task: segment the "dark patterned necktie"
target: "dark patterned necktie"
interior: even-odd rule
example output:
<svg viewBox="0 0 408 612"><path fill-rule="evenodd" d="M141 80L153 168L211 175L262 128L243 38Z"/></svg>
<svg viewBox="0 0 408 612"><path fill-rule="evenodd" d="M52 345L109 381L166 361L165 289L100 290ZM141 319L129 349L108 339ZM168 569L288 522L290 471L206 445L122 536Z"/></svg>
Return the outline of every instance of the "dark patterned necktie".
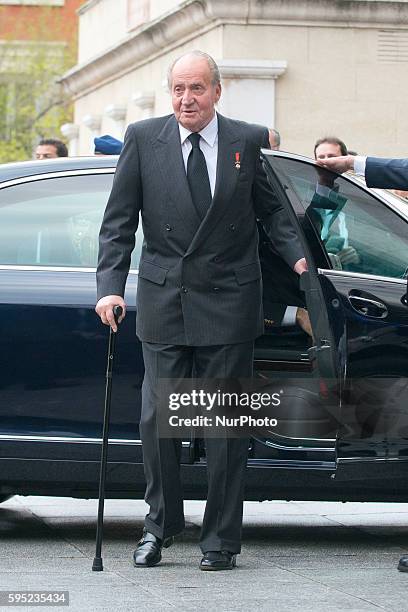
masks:
<svg viewBox="0 0 408 612"><path fill-rule="evenodd" d="M187 177L193 202L201 220L205 217L212 200L211 190L206 162L204 155L199 146L200 139L201 137L199 133L191 133L188 138L192 145L192 149L189 155L187 163Z"/></svg>

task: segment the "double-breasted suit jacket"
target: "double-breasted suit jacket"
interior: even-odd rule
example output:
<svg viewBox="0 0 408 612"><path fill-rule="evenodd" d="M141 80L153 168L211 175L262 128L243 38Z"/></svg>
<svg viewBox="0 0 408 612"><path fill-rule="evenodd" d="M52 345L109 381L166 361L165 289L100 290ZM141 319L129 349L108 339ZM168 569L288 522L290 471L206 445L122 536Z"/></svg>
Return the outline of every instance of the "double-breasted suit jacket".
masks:
<svg viewBox="0 0 408 612"><path fill-rule="evenodd" d="M147 342L197 346L228 344L250 341L263 332L262 287L256 219L260 219L275 248L292 267L303 255L294 230L284 211L275 198L268 183L260 162L260 148L268 146L268 134L266 128L228 119L218 114L218 152L215 193L205 218L201 221L192 202L182 156L178 123L174 115L137 122L129 126L100 232L100 256L97 275L98 299L106 295L123 295L140 214L143 226L144 240L139 268L137 303L137 334L141 340Z"/></svg>

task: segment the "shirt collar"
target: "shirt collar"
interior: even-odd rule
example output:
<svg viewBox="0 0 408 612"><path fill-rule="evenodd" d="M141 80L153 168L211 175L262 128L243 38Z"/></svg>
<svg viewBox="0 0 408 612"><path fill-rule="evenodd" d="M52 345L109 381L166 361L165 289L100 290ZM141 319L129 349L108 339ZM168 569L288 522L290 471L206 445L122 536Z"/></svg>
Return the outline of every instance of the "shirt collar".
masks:
<svg viewBox="0 0 408 612"><path fill-rule="evenodd" d="M215 113L213 118L199 133L209 146L214 147L217 138L218 132L218 120L217 113ZM184 127L179 123L179 129L181 142L182 146L192 132Z"/></svg>

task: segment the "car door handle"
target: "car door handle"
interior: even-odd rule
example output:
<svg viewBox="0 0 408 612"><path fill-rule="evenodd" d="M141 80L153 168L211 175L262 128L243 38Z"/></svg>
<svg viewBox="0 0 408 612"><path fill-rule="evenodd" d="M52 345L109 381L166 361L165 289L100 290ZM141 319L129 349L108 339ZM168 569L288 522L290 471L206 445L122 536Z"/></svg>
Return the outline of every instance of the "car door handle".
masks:
<svg viewBox="0 0 408 612"><path fill-rule="evenodd" d="M385 304L374 299L369 298L361 296L351 294L349 296L349 300L353 308L365 315L370 316L376 318L385 318L388 314L388 310Z"/></svg>

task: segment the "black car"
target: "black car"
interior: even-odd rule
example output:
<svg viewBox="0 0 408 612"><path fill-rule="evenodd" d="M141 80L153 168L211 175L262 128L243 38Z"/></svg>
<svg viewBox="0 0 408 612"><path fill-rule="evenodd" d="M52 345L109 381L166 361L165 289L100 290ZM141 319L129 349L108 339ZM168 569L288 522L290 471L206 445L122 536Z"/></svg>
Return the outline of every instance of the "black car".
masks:
<svg viewBox="0 0 408 612"><path fill-rule="evenodd" d="M255 373L264 383L283 386L289 398L276 413L278 424L269 430L253 430L250 445L245 499L385 500L405 501L408 495L408 405L407 401L408 343L407 270L408 262L408 205L389 192L369 191L357 177L334 174L317 167L312 160L280 152L263 151L263 160L270 182L297 229L310 267L296 289L300 301L289 305L282 294L275 298L273 266L274 250L261 233L260 250L264 271L265 334L256 341ZM118 159L110 156L8 164L0 167L0 319L1 334L0 373L0 499L14 494L61 495L84 497L97 496L108 331L95 314L95 272L99 228ZM110 497L142 497L144 490L142 451L138 428L143 374L141 347L135 335L135 300L138 261L143 238L139 227L127 287L128 314L118 333L114 376L107 490ZM193 432L183 440L182 474L186 498L199 499L206 496L205 443ZM290 307L304 306L312 323L312 334L307 333L289 317ZM288 284L299 282L287 271Z"/></svg>

